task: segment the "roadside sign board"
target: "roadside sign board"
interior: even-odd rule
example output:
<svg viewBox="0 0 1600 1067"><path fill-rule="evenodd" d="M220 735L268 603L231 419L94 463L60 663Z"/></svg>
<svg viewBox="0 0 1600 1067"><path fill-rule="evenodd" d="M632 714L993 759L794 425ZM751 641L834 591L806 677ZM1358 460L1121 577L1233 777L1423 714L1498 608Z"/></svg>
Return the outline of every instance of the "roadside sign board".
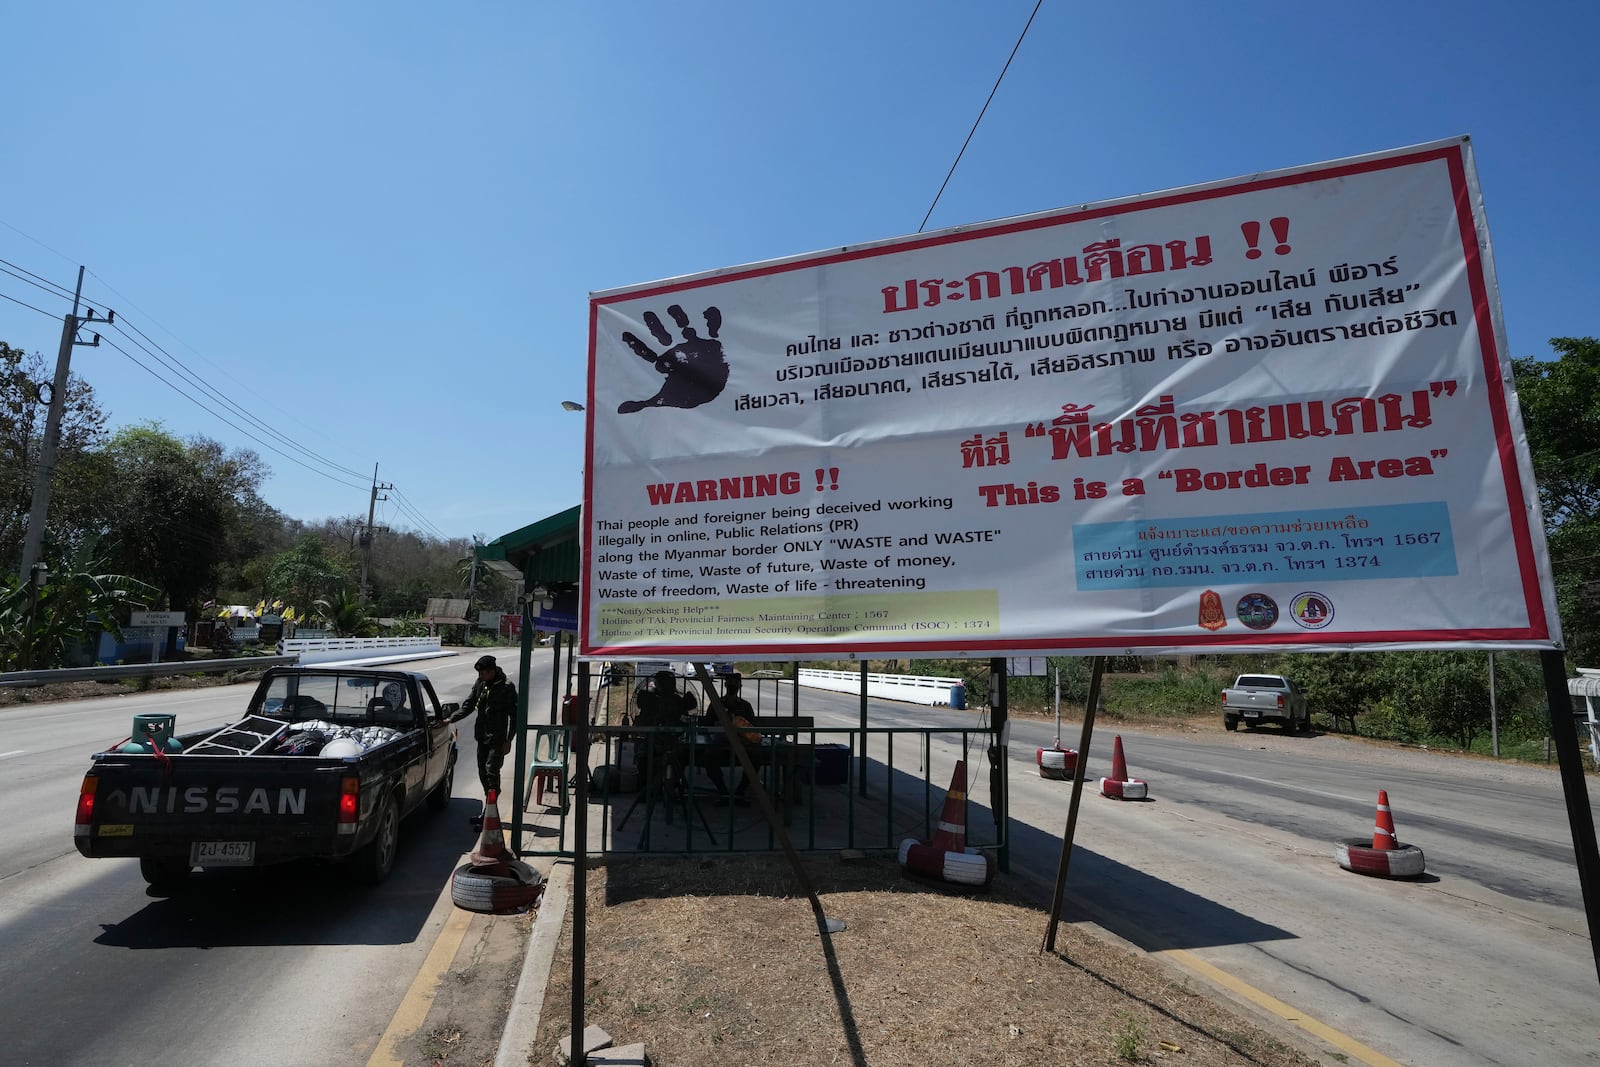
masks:
<svg viewBox="0 0 1600 1067"><path fill-rule="evenodd" d="M186 625L185 613L181 612L159 611L131 611L130 625L134 627L181 627Z"/></svg>
<svg viewBox="0 0 1600 1067"><path fill-rule="evenodd" d="M1338 649L1559 647L1560 627L1532 469L1511 379L1489 237L1470 142L1463 138L721 270L591 295L581 632L584 656L825 658L846 649L871 656L1132 653Z"/></svg>

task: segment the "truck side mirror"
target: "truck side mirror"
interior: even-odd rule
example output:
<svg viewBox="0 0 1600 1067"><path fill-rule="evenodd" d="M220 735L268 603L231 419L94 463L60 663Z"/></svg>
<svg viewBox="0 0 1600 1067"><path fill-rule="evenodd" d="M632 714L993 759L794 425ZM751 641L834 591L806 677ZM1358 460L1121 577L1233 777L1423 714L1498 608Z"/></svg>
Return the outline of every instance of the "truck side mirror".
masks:
<svg viewBox="0 0 1600 1067"><path fill-rule="evenodd" d="M450 702L439 705L440 714L440 718L448 720L454 717L460 710L460 702Z"/></svg>

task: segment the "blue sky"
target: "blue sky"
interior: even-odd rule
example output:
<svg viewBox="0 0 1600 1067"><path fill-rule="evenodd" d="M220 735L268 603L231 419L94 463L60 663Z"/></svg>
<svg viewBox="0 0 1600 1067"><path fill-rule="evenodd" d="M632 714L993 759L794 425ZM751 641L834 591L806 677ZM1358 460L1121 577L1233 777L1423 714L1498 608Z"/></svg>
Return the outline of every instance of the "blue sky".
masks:
<svg viewBox="0 0 1600 1067"><path fill-rule="evenodd" d="M73 367L92 384L114 427L155 419L180 436L198 433L260 452L273 472L262 490L270 504L301 520L365 512L372 470L398 490L378 506L380 521L437 535L494 537L580 502L583 420L559 404L585 395L588 293L644 281L916 232L1034 5L1032 0L612 3L148 3L12 4L0 15L8 78L0 132L0 259L70 288L81 262L94 307L111 307L225 397L313 453L296 452L205 393L208 413L110 347L76 349ZM1593 308L1600 215L1594 204L1600 89L1591 51L1600 17L1592 4L1044 3L928 225L930 230L1471 134L1475 143L1512 355L1549 355L1548 338L1600 334ZM0 340L55 358L60 322L0 299ZM0 293L60 315L69 305L6 273ZM136 357L156 363L120 334L107 334Z"/></svg>

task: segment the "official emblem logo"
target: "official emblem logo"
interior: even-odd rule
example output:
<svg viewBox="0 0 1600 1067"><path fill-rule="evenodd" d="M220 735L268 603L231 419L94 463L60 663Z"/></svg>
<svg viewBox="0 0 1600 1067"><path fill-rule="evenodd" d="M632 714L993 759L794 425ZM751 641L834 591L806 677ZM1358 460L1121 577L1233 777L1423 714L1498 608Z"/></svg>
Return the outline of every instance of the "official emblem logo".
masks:
<svg viewBox="0 0 1600 1067"><path fill-rule="evenodd" d="M1216 591L1208 590L1201 593L1198 617L1198 626L1211 631L1216 631L1226 626L1226 620L1220 595Z"/></svg>
<svg viewBox="0 0 1600 1067"><path fill-rule="evenodd" d="M1264 593L1252 592L1240 598L1236 606L1236 616L1243 625L1254 630L1266 630L1275 625L1279 618L1279 608L1274 599Z"/></svg>
<svg viewBox="0 0 1600 1067"><path fill-rule="evenodd" d="M1314 630L1323 629L1330 625L1334 617L1334 608L1331 601L1326 595L1311 590L1296 595L1290 602L1289 613L1294 622L1303 628Z"/></svg>

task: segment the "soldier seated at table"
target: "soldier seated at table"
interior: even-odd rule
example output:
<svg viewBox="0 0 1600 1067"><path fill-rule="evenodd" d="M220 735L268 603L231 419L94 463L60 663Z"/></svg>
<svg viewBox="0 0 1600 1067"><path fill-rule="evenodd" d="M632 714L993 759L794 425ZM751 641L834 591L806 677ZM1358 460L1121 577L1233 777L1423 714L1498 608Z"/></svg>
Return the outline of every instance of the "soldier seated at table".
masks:
<svg viewBox="0 0 1600 1067"><path fill-rule="evenodd" d="M692 716L699 706L691 694L676 691L676 679L670 671L662 670L654 675L652 687L637 695L638 713L634 719L634 726L653 728L683 725L686 715ZM653 786L659 785L674 776L680 761L681 740L678 734L670 731L652 729L639 738L644 754L641 769L646 772L646 781Z"/></svg>
<svg viewBox="0 0 1600 1067"><path fill-rule="evenodd" d="M722 701L736 729L736 735L754 765L761 759L761 734L750 726L754 714L753 707L741 696L742 678L737 672L726 676ZM748 806L747 794L750 786L750 778L743 774L736 789L731 794L722 769L722 761L707 760L703 769L724 803L733 803L742 806ZM726 732L720 729L720 722L713 709L708 708L701 718L703 724L719 727L711 736L708 743L711 747L727 745ZM729 766L734 766L737 757L730 750L726 761Z"/></svg>

